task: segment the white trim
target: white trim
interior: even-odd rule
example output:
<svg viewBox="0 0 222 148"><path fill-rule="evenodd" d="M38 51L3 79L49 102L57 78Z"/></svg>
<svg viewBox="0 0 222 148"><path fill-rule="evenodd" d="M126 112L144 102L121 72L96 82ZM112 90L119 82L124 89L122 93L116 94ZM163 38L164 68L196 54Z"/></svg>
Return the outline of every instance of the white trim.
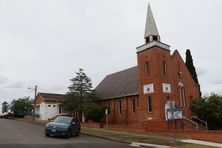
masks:
<svg viewBox="0 0 222 148"><path fill-rule="evenodd" d="M147 49L152 47L157 46L164 49L169 50L170 50L170 46L160 42L156 41L151 41L153 42L150 42L141 46L140 46L136 48L138 53L139 52L140 52Z"/></svg>

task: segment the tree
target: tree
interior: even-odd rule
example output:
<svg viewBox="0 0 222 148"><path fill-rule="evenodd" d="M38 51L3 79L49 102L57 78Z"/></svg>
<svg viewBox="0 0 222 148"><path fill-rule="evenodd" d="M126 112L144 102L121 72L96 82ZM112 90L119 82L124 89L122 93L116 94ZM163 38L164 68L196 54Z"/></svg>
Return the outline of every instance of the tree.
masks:
<svg viewBox="0 0 222 148"><path fill-rule="evenodd" d="M85 74L83 69L79 69L79 72L76 72L76 76L74 78L70 79L71 83L71 84L68 88L69 90L66 95L66 99L62 105L64 108L70 111L74 112L78 111L79 115L79 119L82 120L82 116L83 110L85 103L89 100L93 93L92 88L92 86L91 79ZM70 103L71 105L67 105ZM70 102L68 103L66 102Z"/></svg>
<svg viewBox="0 0 222 148"><path fill-rule="evenodd" d="M6 101L2 103L2 113L8 112L9 106L9 105Z"/></svg>
<svg viewBox="0 0 222 148"><path fill-rule="evenodd" d="M210 95L212 96L201 98L203 99L196 100L191 103L191 106L190 106L193 113L199 117L197 118L199 118L207 122L208 124L209 129L213 130L218 129L222 130L222 96L217 95L215 94Z"/></svg>
<svg viewBox="0 0 222 148"><path fill-rule="evenodd" d="M106 107L99 106L98 104L90 102L91 103L87 103L84 109L84 114L86 118L91 120L95 122L101 122L101 120L105 115L105 111Z"/></svg>
<svg viewBox="0 0 222 148"><path fill-rule="evenodd" d="M199 84L197 76L196 70L194 66L192 57L191 53L189 49L187 49L186 52L186 63L185 63L192 77L197 84Z"/></svg>
<svg viewBox="0 0 222 148"><path fill-rule="evenodd" d="M65 96L65 99L62 104L62 107L67 110L67 112L71 115L75 115L73 116L77 117L77 113L79 109L80 99L79 97L74 95L75 96L68 94Z"/></svg>
<svg viewBox="0 0 222 148"><path fill-rule="evenodd" d="M33 108L33 100L28 97L22 97L24 98L20 98L16 100L14 99L11 103L11 110L14 114L15 116L19 116L23 117L25 114L30 113L32 112Z"/></svg>

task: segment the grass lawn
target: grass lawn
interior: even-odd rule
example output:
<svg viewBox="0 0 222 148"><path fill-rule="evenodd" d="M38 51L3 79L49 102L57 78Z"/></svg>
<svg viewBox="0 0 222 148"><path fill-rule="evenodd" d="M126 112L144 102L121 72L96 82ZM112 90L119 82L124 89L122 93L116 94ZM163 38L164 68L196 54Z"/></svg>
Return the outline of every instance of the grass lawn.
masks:
<svg viewBox="0 0 222 148"><path fill-rule="evenodd" d="M185 148L211 148L213 147L200 145L184 143L180 142L174 142L174 139L170 138L165 138L156 136L152 136L146 135L148 136L140 135L135 135L128 133L128 134L124 132L113 132L109 130L100 130L91 128L87 128L83 127L81 130L81 133L89 135L91 135L107 139L112 140L123 142L131 143L132 142L139 142L152 144L165 145L174 147Z"/></svg>

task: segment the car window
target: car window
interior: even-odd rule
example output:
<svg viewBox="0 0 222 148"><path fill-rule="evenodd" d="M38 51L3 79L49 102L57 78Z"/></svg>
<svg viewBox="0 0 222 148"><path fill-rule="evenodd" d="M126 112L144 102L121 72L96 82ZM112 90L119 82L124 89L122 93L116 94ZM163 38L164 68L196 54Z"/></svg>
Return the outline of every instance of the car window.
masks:
<svg viewBox="0 0 222 148"><path fill-rule="evenodd" d="M70 117L61 116L57 117L54 121L54 122L63 123L71 123L71 122L73 118Z"/></svg>

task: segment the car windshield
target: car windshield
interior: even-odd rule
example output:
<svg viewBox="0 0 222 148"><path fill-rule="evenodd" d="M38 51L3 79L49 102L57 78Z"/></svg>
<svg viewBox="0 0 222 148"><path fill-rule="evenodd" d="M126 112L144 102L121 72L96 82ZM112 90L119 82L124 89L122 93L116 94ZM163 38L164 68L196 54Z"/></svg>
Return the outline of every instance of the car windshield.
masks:
<svg viewBox="0 0 222 148"><path fill-rule="evenodd" d="M63 123L71 123L72 119L71 117L60 116L58 117L54 120L54 122Z"/></svg>

